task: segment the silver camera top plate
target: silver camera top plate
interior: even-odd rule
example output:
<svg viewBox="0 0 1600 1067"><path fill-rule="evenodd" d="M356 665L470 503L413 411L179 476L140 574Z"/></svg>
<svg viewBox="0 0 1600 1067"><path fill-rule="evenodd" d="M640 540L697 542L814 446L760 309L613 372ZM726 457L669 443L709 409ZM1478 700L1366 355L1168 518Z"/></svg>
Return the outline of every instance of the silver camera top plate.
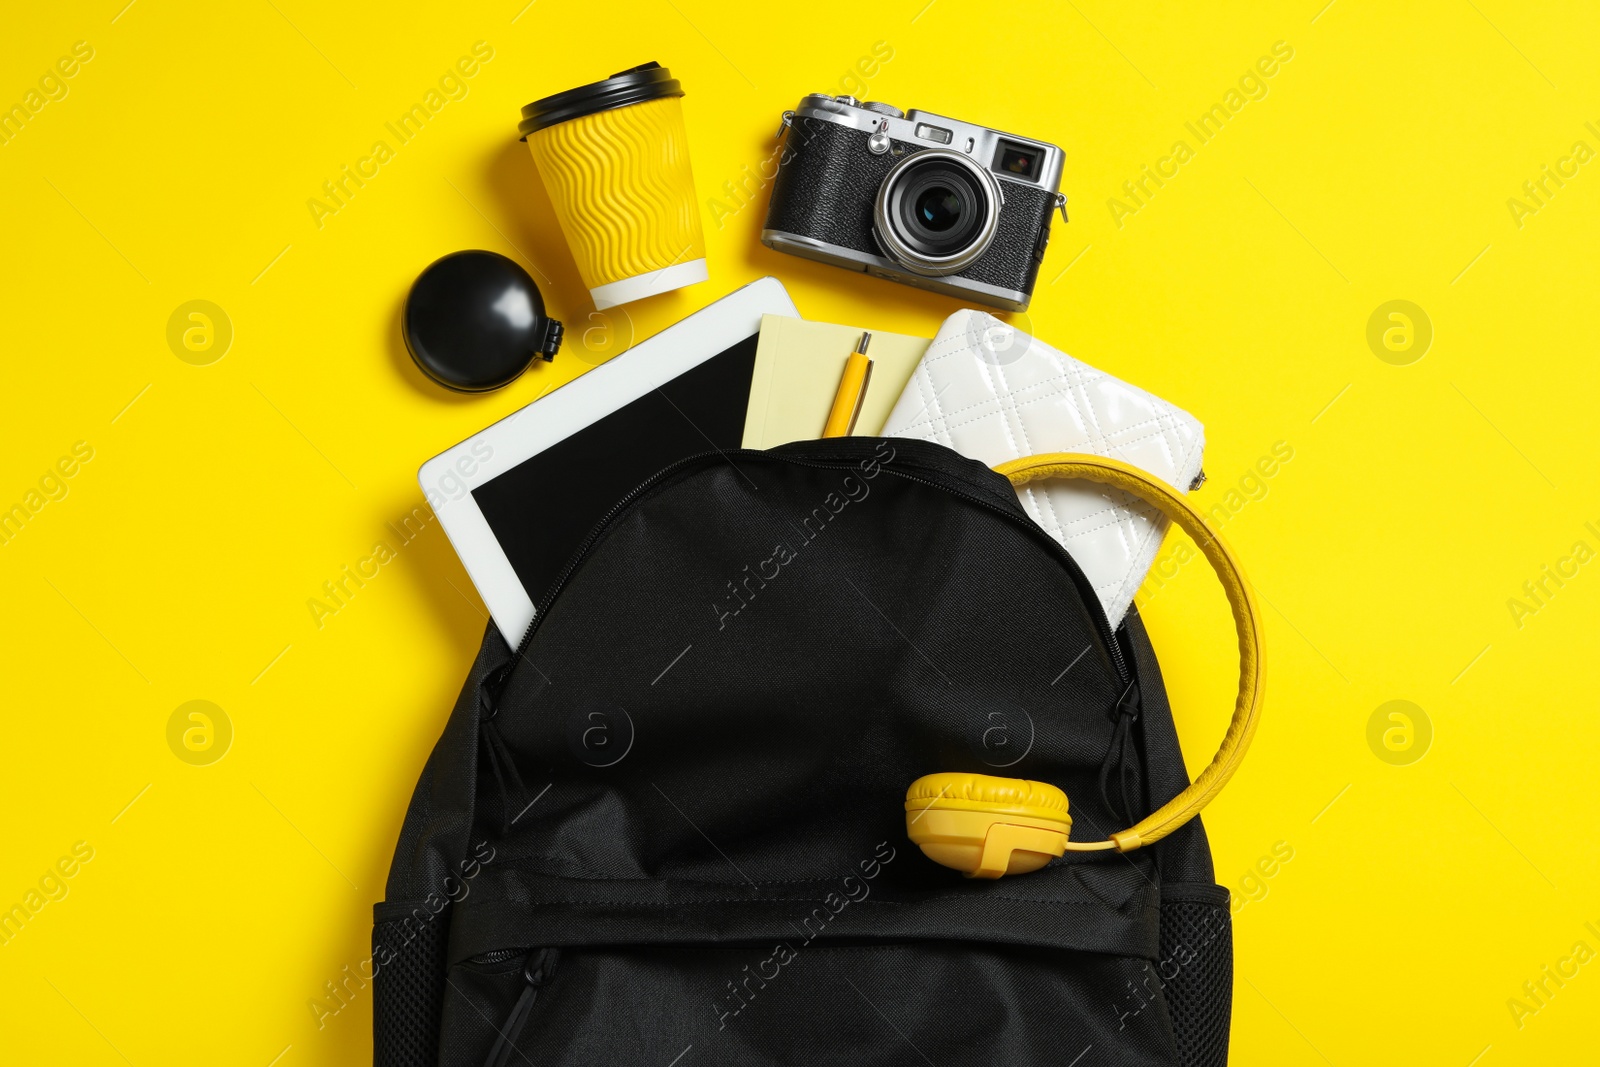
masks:
<svg viewBox="0 0 1600 1067"><path fill-rule="evenodd" d="M867 135L886 134L890 139L927 148L941 148L966 154L1000 180L1037 186L1058 194L1064 167L1064 152L1053 144L919 110L902 113L895 107L877 102L862 102L848 96L837 97L824 94L811 94L802 99L793 114L846 126ZM1040 165L1037 177L1031 178L996 167L996 160L1004 143L1040 150Z"/></svg>

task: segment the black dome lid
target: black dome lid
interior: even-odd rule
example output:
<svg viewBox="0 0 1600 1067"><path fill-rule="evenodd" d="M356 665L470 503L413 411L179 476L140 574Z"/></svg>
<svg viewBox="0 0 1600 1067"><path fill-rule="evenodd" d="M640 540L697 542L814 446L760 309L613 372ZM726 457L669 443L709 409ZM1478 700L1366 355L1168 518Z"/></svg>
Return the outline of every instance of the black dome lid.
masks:
<svg viewBox="0 0 1600 1067"><path fill-rule="evenodd" d="M532 278L517 263L498 253L482 250L456 251L434 262L419 275L407 296L401 326L406 347L421 370L437 383L463 393L493 390L516 379L536 358L551 361L560 344L564 328L546 314L542 297Z"/></svg>

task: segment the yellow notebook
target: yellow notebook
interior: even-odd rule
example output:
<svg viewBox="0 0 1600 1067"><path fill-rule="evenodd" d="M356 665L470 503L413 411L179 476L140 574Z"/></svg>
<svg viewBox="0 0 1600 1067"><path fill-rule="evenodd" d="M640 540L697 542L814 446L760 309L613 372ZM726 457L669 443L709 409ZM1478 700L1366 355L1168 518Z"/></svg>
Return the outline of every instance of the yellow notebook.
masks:
<svg viewBox="0 0 1600 1067"><path fill-rule="evenodd" d="M791 317L765 315L762 320L742 445L747 448L767 448L793 441L815 439L821 435L848 358L864 327L811 322ZM929 344L931 339L873 331L867 354L875 362L854 435L877 436Z"/></svg>

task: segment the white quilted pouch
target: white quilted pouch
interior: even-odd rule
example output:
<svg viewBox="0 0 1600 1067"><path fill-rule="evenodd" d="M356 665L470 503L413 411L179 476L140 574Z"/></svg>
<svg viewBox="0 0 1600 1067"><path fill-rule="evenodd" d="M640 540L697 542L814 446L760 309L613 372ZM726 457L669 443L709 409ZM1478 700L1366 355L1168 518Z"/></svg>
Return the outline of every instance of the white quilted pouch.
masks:
<svg viewBox="0 0 1600 1067"><path fill-rule="evenodd" d="M942 325L891 412L882 434L938 442L990 466L1037 453L1078 452L1113 457L1140 467L1183 492L1202 482L1203 426L1193 416L1151 394L1081 362L981 311L964 309L950 316ZM1024 487L1017 494L1028 514L1070 552L1096 589L1112 627L1119 625L1156 554L1168 523L1154 509L1123 492L1080 481L1058 480Z"/></svg>

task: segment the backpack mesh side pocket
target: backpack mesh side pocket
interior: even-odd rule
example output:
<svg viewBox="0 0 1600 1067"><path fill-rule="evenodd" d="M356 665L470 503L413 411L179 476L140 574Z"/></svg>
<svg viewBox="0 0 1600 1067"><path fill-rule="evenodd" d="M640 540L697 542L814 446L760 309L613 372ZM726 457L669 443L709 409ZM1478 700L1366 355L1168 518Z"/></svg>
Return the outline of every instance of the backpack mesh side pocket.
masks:
<svg viewBox="0 0 1600 1067"><path fill-rule="evenodd" d="M432 915L424 922L407 916L373 924L374 979L374 1067L430 1067L437 1063L440 1022L445 981L444 950L447 921L443 915Z"/></svg>
<svg viewBox="0 0 1600 1067"><path fill-rule="evenodd" d="M1233 950L1228 891L1216 885L1164 885L1161 917L1159 969L1171 1018L1181 1067L1227 1067L1232 993Z"/></svg>

